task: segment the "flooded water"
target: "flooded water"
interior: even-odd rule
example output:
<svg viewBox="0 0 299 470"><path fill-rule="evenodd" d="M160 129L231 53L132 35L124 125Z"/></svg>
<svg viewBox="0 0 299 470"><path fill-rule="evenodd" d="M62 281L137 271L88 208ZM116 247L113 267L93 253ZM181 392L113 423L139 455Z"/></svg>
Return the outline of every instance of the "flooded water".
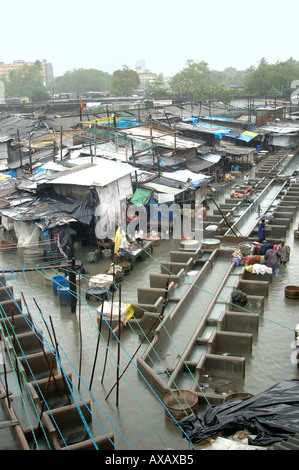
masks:
<svg viewBox="0 0 299 470"><path fill-rule="evenodd" d="M76 313L71 313L70 307L62 307L57 296L53 294L51 283L45 283L44 278L49 276L50 272L43 273L39 271L16 273L16 278L8 281L9 285L13 286L15 298L23 295L37 328L42 330L47 344L51 347L45 326L51 317L59 346L61 365L65 372L71 372L74 386L74 397L78 400L91 400L93 416L92 433L96 435L114 432L116 449L122 450L161 449L193 449L187 439L182 439L182 431L172 422L166 419L163 401L138 371L136 363L137 357L142 355L147 347L146 342L132 361L132 357L139 345L139 338L128 325L122 330L120 354L120 373L131 363L120 382L119 393L119 405L116 407L116 387L107 400L106 398L117 378L118 341L113 335L109 335L107 325L103 326L95 372L91 393L89 389L98 336L96 313L99 303L85 300L89 277L103 272L111 264L111 259L102 259L93 265L87 262L87 253L92 251L93 247L85 247L76 252L76 258L82 261L87 274L81 277L79 296ZM286 243L291 249L291 259L287 266L281 268L281 278L274 278L269 289L269 296L265 298L264 311L260 318L259 329L254 337L252 354L246 357L245 378L234 383L237 390L257 394L281 380L299 377L298 368L291 360L294 328L299 321L298 300L287 299L284 294L285 285L299 285L298 265L299 261L299 240L294 239L293 232L298 225L296 216L287 233ZM179 249L179 240L162 240L160 246L155 246L153 252L143 261L138 261L130 274L121 282L121 294L123 302L137 302L137 287L149 287L149 273L160 273L163 262L170 260L169 251ZM2 270L16 269L23 266L22 250L0 253ZM184 329L189 323L182 321L173 338L173 342L180 342L180 335L184 335ZM200 301L197 301L189 311L195 315ZM214 289L208 284L204 287L214 296ZM107 364L103 375L107 346L108 348ZM13 448L10 438L8 447Z"/></svg>

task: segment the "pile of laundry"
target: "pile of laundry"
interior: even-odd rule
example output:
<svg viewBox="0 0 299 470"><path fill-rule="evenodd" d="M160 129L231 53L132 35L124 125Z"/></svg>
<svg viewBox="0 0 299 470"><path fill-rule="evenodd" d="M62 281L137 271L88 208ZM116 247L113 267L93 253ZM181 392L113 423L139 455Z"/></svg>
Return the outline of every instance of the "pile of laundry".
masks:
<svg viewBox="0 0 299 470"><path fill-rule="evenodd" d="M272 268L266 266L266 261L264 255L258 254L251 254L244 256L240 250L235 250L229 257L235 264L236 266L243 265L245 266L246 271L255 274L259 274L263 275L268 274L272 274Z"/></svg>

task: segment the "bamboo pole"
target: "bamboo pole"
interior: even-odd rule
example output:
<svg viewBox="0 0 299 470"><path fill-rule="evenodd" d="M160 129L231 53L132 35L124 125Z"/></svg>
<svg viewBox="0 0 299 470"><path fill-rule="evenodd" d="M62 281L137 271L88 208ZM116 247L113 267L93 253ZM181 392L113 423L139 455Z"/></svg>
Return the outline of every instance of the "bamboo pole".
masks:
<svg viewBox="0 0 299 470"><path fill-rule="evenodd" d="M91 390L92 384L95 370L96 362L98 354L99 345L101 336L102 319L102 315L101 314L100 319L99 331L98 335L96 348L94 361L93 366L90 383L89 388L90 392ZM102 312L103 314L103 309L104 299L102 301Z"/></svg>
<svg viewBox="0 0 299 470"><path fill-rule="evenodd" d="M79 291L79 329L80 347L80 351L79 370L79 377L78 386L78 390L80 390L81 377L82 359L82 345L83 347L82 338L82 333L81 314L81 309L80 290L80 273L79 275L79 287L78 285Z"/></svg>
<svg viewBox="0 0 299 470"><path fill-rule="evenodd" d="M112 318L113 308L114 294L114 290L113 288L112 296L111 313L110 318L108 335L106 352L105 357L105 359L103 371L101 379L101 383L103 383L106 366L107 360L108 350L110 342L111 328ZM114 280L114 275L113 278ZM102 314L103 316L103 311Z"/></svg>
<svg viewBox="0 0 299 470"><path fill-rule="evenodd" d="M49 314L49 317L53 333L55 344L57 355L57 356L60 360L60 356L58 347L58 343L56 338L56 334L54 328L52 320L52 318ZM63 379L66 393L69 404L71 404L71 400L70 400L67 388L66 388L67 386L65 378L65 375L62 369L61 364L60 366L61 374Z"/></svg>
<svg viewBox="0 0 299 470"><path fill-rule="evenodd" d="M103 383L104 376L106 367L108 351L108 349L110 342L112 320L113 306L114 299L115 283L115 274L114 265L113 268L113 285L112 298L111 311L109 328L108 335L106 352L105 356L105 360L104 365L103 372L101 380L101 383ZM103 311L102 314L103 316Z"/></svg>
<svg viewBox="0 0 299 470"><path fill-rule="evenodd" d="M119 332L118 337L118 347L117 366L117 380L116 399L116 406L118 406L119 402L119 378L120 358L120 347L121 327L121 284L119 287L119 306L118 325Z"/></svg>
<svg viewBox="0 0 299 470"><path fill-rule="evenodd" d="M157 324L161 319L164 313L166 306L168 302L168 290L170 279L170 273L169 276L166 282L165 291L163 298L163 306L160 314L151 327L148 332L148 334L155 328ZM133 355L124 370L110 390L105 399L106 400L107 400L113 390L120 380L124 375L132 361L140 349L144 342L147 338L147 336L144 336L144 337L135 351Z"/></svg>
<svg viewBox="0 0 299 470"><path fill-rule="evenodd" d="M4 375L5 386L6 396L9 409L11 406L11 402L9 397L10 393L9 393L7 377L7 372L5 360L5 354L4 345L4 341L2 341L2 337L0 334L1 351L2 355L2 359Z"/></svg>

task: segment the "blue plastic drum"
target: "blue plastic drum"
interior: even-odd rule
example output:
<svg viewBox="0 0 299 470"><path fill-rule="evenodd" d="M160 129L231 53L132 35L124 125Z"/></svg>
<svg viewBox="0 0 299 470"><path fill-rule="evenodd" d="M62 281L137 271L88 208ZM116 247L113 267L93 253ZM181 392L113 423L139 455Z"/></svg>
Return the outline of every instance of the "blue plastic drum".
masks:
<svg viewBox="0 0 299 470"><path fill-rule="evenodd" d="M54 276L52 279L52 287L54 295L58 295L57 289L61 286L63 286L67 285L68 281L67 281L66 277L62 276Z"/></svg>
<svg viewBox="0 0 299 470"><path fill-rule="evenodd" d="M66 285L67 286L61 286L57 289L59 300L61 306L70 306L70 287Z"/></svg>

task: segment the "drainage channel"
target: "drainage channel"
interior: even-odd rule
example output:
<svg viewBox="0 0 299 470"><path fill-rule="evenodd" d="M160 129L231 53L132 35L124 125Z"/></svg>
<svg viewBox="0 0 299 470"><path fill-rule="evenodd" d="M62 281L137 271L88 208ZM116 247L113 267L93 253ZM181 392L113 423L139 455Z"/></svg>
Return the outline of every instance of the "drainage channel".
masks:
<svg viewBox="0 0 299 470"><path fill-rule="evenodd" d="M282 183L281 181L273 179L268 184L262 191L249 207L241 214L237 221L233 224L232 228L227 231L223 236L232 236L233 232L241 233L243 237L248 237L252 232L257 224L260 217L268 212L269 208L272 207L274 202L277 198L279 194L287 183L286 182ZM259 211L258 210L260 207L261 209L260 215L257 215Z"/></svg>
<svg viewBox="0 0 299 470"><path fill-rule="evenodd" d="M198 380L202 366L200 362L211 361L222 377L222 371L227 376L235 375L239 377L244 375L244 357L227 357L217 354L210 354L219 323L226 309L226 305L230 302L233 289L238 286L241 269L233 263L229 263L230 250L217 249L209 253L209 257L204 263L198 273L195 274L202 252L189 273L185 273L185 277L193 283L187 289L184 281L184 294L180 290L180 284L172 293L169 300L172 304L171 311L164 317L163 321L155 331L154 338L145 354L138 361L138 365L149 381L157 390L164 394L175 388L185 388L186 382L185 368L189 365L192 370L188 371L188 389L192 389L201 396ZM247 350L251 349L252 335L239 333L235 335L243 341L245 336L250 345ZM230 332L226 332L222 334L231 337ZM231 374L227 374L226 368L231 369Z"/></svg>

